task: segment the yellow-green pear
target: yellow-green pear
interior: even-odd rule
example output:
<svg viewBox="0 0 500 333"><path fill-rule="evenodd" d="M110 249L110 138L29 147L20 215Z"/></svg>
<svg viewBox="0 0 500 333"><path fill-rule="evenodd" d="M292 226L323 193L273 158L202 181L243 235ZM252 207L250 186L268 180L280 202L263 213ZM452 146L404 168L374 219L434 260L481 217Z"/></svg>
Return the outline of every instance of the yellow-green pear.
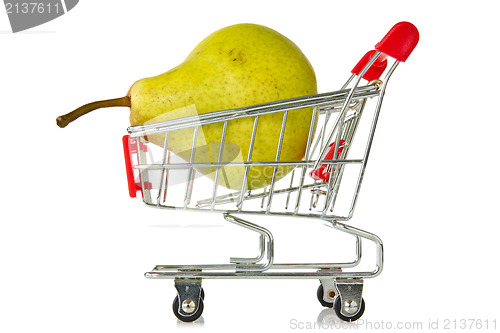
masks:
<svg viewBox="0 0 500 333"><path fill-rule="evenodd" d="M256 104L317 93L315 73L309 61L293 42L279 33L265 26L253 24L237 24L216 31L201 41L180 65L160 75L139 80L134 83L125 97L87 104L66 115L57 118L57 124L62 127L82 115L100 107L119 106L130 106L130 125L138 125ZM280 161L297 161L303 158L310 128L312 108L289 111L280 156ZM254 116L228 121L221 163L247 162L254 121ZM281 112L259 116L251 161L275 161L283 116ZM194 163L209 163L218 161L223 123L204 125L197 132L194 159ZM194 131L194 127L170 132L168 138L167 149L189 162L191 158ZM231 189L241 190L246 167L229 165L222 168L219 174L219 184ZM271 182L274 166L254 166L249 168L246 189L262 188ZM153 134L146 139L160 146L164 145L164 134ZM277 172L277 180L285 176L295 166L279 166ZM215 168L198 168L198 170L213 179Z"/></svg>

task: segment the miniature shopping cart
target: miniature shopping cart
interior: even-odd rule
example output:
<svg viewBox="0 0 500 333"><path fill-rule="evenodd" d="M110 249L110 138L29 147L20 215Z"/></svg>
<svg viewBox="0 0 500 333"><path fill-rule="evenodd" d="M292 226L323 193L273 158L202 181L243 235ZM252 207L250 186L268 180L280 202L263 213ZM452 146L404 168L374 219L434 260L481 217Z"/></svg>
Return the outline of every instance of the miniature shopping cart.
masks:
<svg viewBox="0 0 500 333"><path fill-rule="evenodd" d="M178 293L173 304L174 313L182 322L195 321L203 311L204 292L201 286L203 279L224 278L296 278L321 280L316 296L323 306L334 308L339 318L346 321L356 320L363 314L365 305L362 295L363 279L379 276L383 266L383 248L381 239L374 234L346 224L353 215L366 167L387 83L399 63L405 61L418 42L418 30L409 22L400 22L394 26L375 48L367 53L352 70L352 75L338 91L282 100L240 108L207 113L130 127L123 139L130 196L134 197L140 191L145 205L167 209L221 213L225 220L257 233L259 237L259 255L251 258L231 258L229 263L198 265L158 265L144 276L153 279L173 279ZM268 229L238 217L251 214L316 219L336 230L353 236L355 240L355 258L344 262L326 263L274 263L274 236ZM300 160L281 160L287 118L292 112L312 110L304 157ZM279 114L281 118L274 160L257 161L252 158L257 131L263 117L270 114ZM224 149L232 143L226 141L226 134L235 121L244 118L253 123L252 133L248 138L248 153L230 160L223 159ZM196 161L194 157L197 151L204 148L199 146L198 139L205 126L219 124L221 133L219 142L208 142L216 153L212 161ZM373 270L356 270L361 261L362 239L374 243L375 261ZM253 167L267 167L269 184L262 189L248 189L248 180ZM181 132L193 143L182 159L170 150L171 139ZM228 189L223 180L231 168L238 168L243 179L238 189ZM283 166L293 170L284 176L277 176ZM211 179L198 171L208 169L212 171ZM152 143L153 139L161 137L161 142ZM392 65L387 67L389 57L393 59Z"/></svg>

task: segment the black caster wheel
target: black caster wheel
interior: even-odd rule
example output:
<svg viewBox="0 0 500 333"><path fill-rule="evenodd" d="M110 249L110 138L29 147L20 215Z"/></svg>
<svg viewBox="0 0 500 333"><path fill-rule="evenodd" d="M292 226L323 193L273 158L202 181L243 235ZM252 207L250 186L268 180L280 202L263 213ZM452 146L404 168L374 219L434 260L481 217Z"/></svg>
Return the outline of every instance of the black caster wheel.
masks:
<svg viewBox="0 0 500 333"><path fill-rule="evenodd" d="M340 297L336 297L333 306L334 304L334 309L336 314L339 318L340 319L347 322L352 322L357 320L363 315L365 308L365 303L363 297L361 300L361 305L359 310L355 315L351 316L344 316L341 312L341 304Z"/></svg>
<svg viewBox="0 0 500 333"><path fill-rule="evenodd" d="M203 311L204 307L203 301L204 295L203 291L202 289L202 294L200 299L199 301L199 305L195 312L191 314L188 316L184 316L180 313L179 312L179 298L177 295L175 298L172 306L175 316L180 320L184 322L192 322L198 319L201 315Z"/></svg>
<svg viewBox="0 0 500 333"><path fill-rule="evenodd" d="M333 301L331 302L327 302L323 299L324 289L322 284L320 284L319 288L318 286L317 295L318 301L320 302L322 306L330 308L334 307L333 306ZM333 294L332 296L334 296Z"/></svg>

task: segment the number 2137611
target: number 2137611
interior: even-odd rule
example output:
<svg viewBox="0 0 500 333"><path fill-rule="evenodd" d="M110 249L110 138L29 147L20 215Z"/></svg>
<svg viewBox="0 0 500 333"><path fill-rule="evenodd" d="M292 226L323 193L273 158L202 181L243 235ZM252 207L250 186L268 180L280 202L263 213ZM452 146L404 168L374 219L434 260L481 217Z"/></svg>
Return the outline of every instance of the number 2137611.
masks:
<svg viewBox="0 0 500 333"><path fill-rule="evenodd" d="M31 14L58 13L63 10L59 3L45 3L31 2L15 3L11 3L7 2L5 5L7 14Z"/></svg>
<svg viewBox="0 0 500 333"><path fill-rule="evenodd" d="M468 329L466 330L474 329L478 330L485 329L490 329L497 330L497 319L490 320L486 319L485 320L477 319L445 319L443 329L455 330Z"/></svg>

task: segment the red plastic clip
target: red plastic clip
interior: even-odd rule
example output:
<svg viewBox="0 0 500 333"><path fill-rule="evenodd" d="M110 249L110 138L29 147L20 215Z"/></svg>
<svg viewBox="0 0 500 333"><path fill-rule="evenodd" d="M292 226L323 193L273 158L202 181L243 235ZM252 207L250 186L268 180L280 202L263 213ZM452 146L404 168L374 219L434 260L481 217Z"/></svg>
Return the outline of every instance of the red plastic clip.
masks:
<svg viewBox="0 0 500 333"><path fill-rule="evenodd" d="M133 154L137 155L137 148L136 139L132 138L129 138L129 135L125 135L122 139L124 154L126 170L127 179L129 192L129 196L133 198L137 196L137 191L142 191L141 187L137 184L135 182L133 170L133 165L132 156Z"/></svg>
<svg viewBox="0 0 500 333"><path fill-rule="evenodd" d="M399 22L393 26L380 42L376 44L375 49L384 53L401 62L405 62L419 41L419 33L417 28L412 23L406 22Z"/></svg>
<svg viewBox="0 0 500 333"><path fill-rule="evenodd" d="M387 55L403 63L407 59L417 44L419 39L419 33L416 27L412 24L408 22L400 22L395 25L390 30L379 43L376 44L375 49L367 52L350 72L357 75L358 75L377 51L382 52L363 76L363 78L369 81L374 80L379 78L385 70L387 66Z"/></svg>
<svg viewBox="0 0 500 333"><path fill-rule="evenodd" d="M374 79L379 79L382 74L385 70L387 66L387 56L382 53L378 57L372 65L363 76L363 78L369 81L376 80ZM377 51L375 50L371 50L366 53L356 65L352 70L351 73L359 75L362 70L372 57Z"/></svg>
<svg viewBox="0 0 500 333"><path fill-rule="evenodd" d="M330 170L332 169L327 167L332 165L322 164L317 169L310 171L310 175L314 180L319 181L319 180L324 181L328 181L330 177ZM324 160L333 160L333 155L335 151L335 142L334 142L329 145L329 149L326 155L325 156ZM341 155L342 151L344 147L345 140L341 139L340 142L338 151L337 156L337 160Z"/></svg>

